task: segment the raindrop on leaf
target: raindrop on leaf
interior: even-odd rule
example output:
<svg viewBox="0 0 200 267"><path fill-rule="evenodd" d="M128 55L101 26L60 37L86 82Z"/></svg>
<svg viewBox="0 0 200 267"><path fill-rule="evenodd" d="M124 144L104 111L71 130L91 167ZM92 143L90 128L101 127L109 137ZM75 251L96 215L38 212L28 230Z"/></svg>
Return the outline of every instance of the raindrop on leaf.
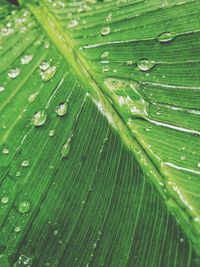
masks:
<svg viewBox="0 0 200 267"><path fill-rule="evenodd" d="M41 110L37 112L36 112L33 117L32 120L31 120L34 126L41 126L45 123L47 116L47 114L45 110Z"/></svg>

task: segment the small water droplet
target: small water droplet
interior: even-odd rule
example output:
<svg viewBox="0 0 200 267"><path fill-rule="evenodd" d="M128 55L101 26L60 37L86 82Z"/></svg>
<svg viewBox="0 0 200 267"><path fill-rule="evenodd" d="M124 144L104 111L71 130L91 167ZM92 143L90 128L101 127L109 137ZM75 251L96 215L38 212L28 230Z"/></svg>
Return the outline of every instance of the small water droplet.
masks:
<svg viewBox="0 0 200 267"><path fill-rule="evenodd" d="M182 155L180 159L183 160L187 159L186 158L185 155Z"/></svg>
<svg viewBox="0 0 200 267"><path fill-rule="evenodd" d="M155 62L153 61L151 61L147 59L143 59L139 61L137 65L138 65L138 68L142 71L147 71L151 69L155 64Z"/></svg>
<svg viewBox="0 0 200 267"><path fill-rule="evenodd" d="M50 66L50 63L46 61L45 61L41 62L41 64L39 66L39 67L42 71L46 71Z"/></svg>
<svg viewBox="0 0 200 267"><path fill-rule="evenodd" d="M7 204L9 200L10 199L6 196L5 196L1 198L1 203L3 204Z"/></svg>
<svg viewBox="0 0 200 267"><path fill-rule="evenodd" d="M5 148L3 148L2 153L4 154L8 154L9 153L9 149Z"/></svg>
<svg viewBox="0 0 200 267"><path fill-rule="evenodd" d="M72 138L73 135L71 135L68 139L67 141L63 146L61 150L61 158L66 158L67 157L70 150L70 146Z"/></svg>
<svg viewBox="0 0 200 267"><path fill-rule="evenodd" d="M57 230L56 229L53 233L55 234L53 235L58 235L59 231Z"/></svg>
<svg viewBox="0 0 200 267"><path fill-rule="evenodd" d="M110 69L108 65L104 65L106 66L103 66L102 71L104 72L108 72Z"/></svg>
<svg viewBox="0 0 200 267"><path fill-rule="evenodd" d="M72 28L78 25L78 21L75 19L72 20L68 23L68 27L71 28Z"/></svg>
<svg viewBox="0 0 200 267"><path fill-rule="evenodd" d="M106 35L110 34L111 30L110 31L110 27L106 26L102 28L100 32L102 36L106 36Z"/></svg>
<svg viewBox="0 0 200 267"><path fill-rule="evenodd" d="M16 69L11 69L8 71L8 75L9 77L14 79L15 78L20 74L20 69L18 68L14 68Z"/></svg>
<svg viewBox="0 0 200 267"><path fill-rule="evenodd" d="M31 265L31 258L26 256L27 255L20 255L17 261L17 267L19 263L21 267L21 264L26 265L28 265L28 267L32 266Z"/></svg>
<svg viewBox="0 0 200 267"><path fill-rule="evenodd" d="M54 136L55 132L55 130L51 130L50 129L49 134L50 137Z"/></svg>
<svg viewBox="0 0 200 267"><path fill-rule="evenodd" d="M15 232L18 233L22 230L21 229L20 226L16 226L14 229Z"/></svg>
<svg viewBox="0 0 200 267"><path fill-rule="evenodd" d="M0 86L0 92L3 92L5 89L3 86Z"/></svg>
<svg viewBox="0 0 200 267"><path fill-rule="evenodd" d="M7 36L11 34L11 32L12 34L14 30L13 29L9 27L4 27L6 28L2 28L1 31L1 35L3 36Z"/></svg>
<svg viewBox="0 0 200 267"><path fill-rule="evenodd" d="M200 162L198 162L197 165L200 169Z"/></svg>
<svg viewBox="0 0 200 267"><path fill-rule="evenodd" d="M134 63L132 62L134 61L130 60L128 62L127 60L127 65L130 66Z"/></svg>
<svg viewBox="0 0 200 267"><path fill-rule="evenodd" d="M110 13L106 18L106 22L111 22L112 20L112 14Z"/></svg>
<svg viewBox="0 0 200 267"><path fill-rule="evenodd" d="M21 172L19 171L17 171L16 174L17 177L21 176Z"/></svg>
<svg viewBox="0 0 200 267"><path fill-rule="evenodd" d="M28 98L28 102L30 103L34 102L38 94L39 93L33 93L35 94L31 94Z"/></svg>
<svg viewBox="0 0 200 267"><path fill-rule="evenodd" d="M41 110L41 111L36 112L33 117L32 120L31 120L34 126L42 126L45 122L47 118L47 114L45 110Z"/></svg>
<svg viewBox="0 0 200 267"><path fill-rule="evenodd" d="M25 161L22 161L21 165L22 167L26 167L29 166L29 161L27 160L23 160Z"/></svg>
<svg viewBox="0 0 200 267"><path fill-rule="evenodd" d="M41 74L43 82L44 81L50 81L48 80L52 79L56 72L56 67L54 66L49 67L46 71L45 71L42 73Z"/></svg>
<svg viewBox="0 0 200 267"><path fill-rule="evenodd" d="M56 109L55 112L60 116L64 116L66 114L67 110L67 104L68 103L64 102L60 104L59 104Z"/></svg>
<svg viewBox="0 0 200 267"><path fill-rule="evenodd" d="M167 32L160 34L158 37L158 41L162 43L165 43L170 41L177 35L175 33L171 32Z"/></svg>
<svg viewBox="0 0 200 267"><path fill-rule="evenodd" d="M31 207L31 205L29 201L23 201L19 204L18 209L18 211L23 214L27 213L30 209Z"/></svg>
<svg viewBox="0 0 200 267"><path fill-rule="evenodd" d="M109 52L108 51L104 51L101 55L102 60L103 59L108 57L109 56Z"/></svg>
<svg viewBox="0 0 200 267"><path fill-rule="evenodd" d="M32 61L33 57L32 55L24 55L21 59L21 64L25 65L26 64L27 64Z"/></svg>

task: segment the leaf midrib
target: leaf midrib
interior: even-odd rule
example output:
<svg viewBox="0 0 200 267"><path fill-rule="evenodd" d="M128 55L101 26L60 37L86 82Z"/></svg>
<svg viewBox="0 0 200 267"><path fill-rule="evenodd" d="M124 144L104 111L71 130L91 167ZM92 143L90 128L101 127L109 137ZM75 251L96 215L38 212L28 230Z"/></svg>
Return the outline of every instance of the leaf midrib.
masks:
<svg viewBox="0 0 200 267"><path fill-rule="evenodd" d="M129 128L125 123L123 119L109 102L102 90L93 77L88 64L81 54L73 49L75 46L75 42L64 33L62 28L51 13L47 10L44 3L42 5L26 4L29 9L37 20L55 46L74 70L79 78L83 83L90 93L96 104L100 104L104 111L100 110L103 115L107 117L111 117L113 121L113 126L120 136L121 139L126 146L132 153L139 164L165 201L165 203L171 211L176 210L181 220L181 224L187 234L187 236L193 240L195 240L196 230L187 226L191 225L190 220L191 216L188 210L184 209L183 204L179 199L175 198L168 188L168 193L164 191L165 187L161 187L158 183L165 183L163 175L147 154L136 138L131 132ZM197 253L199 252L197 247Z"/></svg>

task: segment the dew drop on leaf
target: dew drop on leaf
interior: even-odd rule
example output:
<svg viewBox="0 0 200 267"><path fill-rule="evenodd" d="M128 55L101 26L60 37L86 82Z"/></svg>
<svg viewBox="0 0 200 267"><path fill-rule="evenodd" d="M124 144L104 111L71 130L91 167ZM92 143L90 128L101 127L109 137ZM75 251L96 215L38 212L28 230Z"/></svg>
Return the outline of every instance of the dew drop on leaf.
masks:
<svg viewBox="0 0 200 267"><path fill-rule="evenodd" d="M2 153L4 154L8 154L9 152L10 151L6 148L3 148Z"/></svg>
<svg viewBox="0 0 200 267"><path fill-rule="evenodd" d="M3 92L5 89L3 86L0 86L0 92Z"/></svg>
<svg viewBox="0 0 200 267"><path fill-rule="evenodd" d="M111 32L110 27L106 26L102 28L100 32L102 36L106 36L106 35L110 34L110 30Z"/></svg>
<svg viewBox="0 0 200 267"><path fill-rule="evenodd" d="M63 146L61 150L61 158L63 158L67 157L70 150L70 146L72 138L72 134L68 139L67 141Z"/></svg>
<svg viewBox="0 0 200 267"><path fill-rule="evenodd" d="M22 160L21 166L24 167L28 167L29 165L29 161L28 160L24 160L23 162Z"/></svg>
<svg viewBox="0 0 200 267"><path fill-rule="evenodd" d="M67 110L67 104L68 103L64 102L60 104L59 104L56 109L55 112L60 116L64 116L66 114Z"/></svg>
<svg viewBox="0 0 200 267"><path fill-rule="evenodd" d="M19 205L18 207L18 211L23 214L28 212L30 210L31 206L30 202L28 201L22 201Z"/></svg>
<svg viewBox="0 0 200 267"><path fill-rule="evenodd" d="M45 123L47 116L47 114L45 110L41 110L37 112L36 112L33 117L32 120L31 120L34 126L41 126Z"/></svg>
<svg viewBox="0 0 200 267"><path fill-rule="evenodd" d="M5 196L1 198L1 203L3 204L7 204L9 200L10 199L6 196Z"/></svg>
<svg viewBox="0 0 200 267"><path fill-rule="evenodd" d="M3 36L7 36L11 34L11 32L12 34L14 30L12 28L6 27L4 28L2 28L1 31L1 35Z"/></svg>
<svg viewBox="0 0 200 267"><path fill-rule="evenodd" d="M158 41L162 43L165 43L170 41L177 35L175 33L171 32L167 32L160 34L158 37Z"/></svg>
<svg viewBox="0 0 200 267"><path fill-rule="evenodd" d="M8 71L8 75L9 77L14 79L15 78L20 74L20 69L18 68L14 68L16 69L11 69Z"/></svg>
<svg viewBox="0 0 200 267"><path fill-rule="evenodd" d="M72 28L78 25L78 21L75 19L72 20L68 23L68 27L71 28Z"/></svg>
<svg viewBox="0 0 200 267"><path fill-rule="evenodd" d="M130 60L128 62L127 60L127 65L130 66L134 63L132 62L134 61Z"/></svg>
<svg viewBox="0 0 200 267"><path fill-rule="evenodd" d="M28 102L30 103L34 102L38 94L39 93L33 93L35 94L31 94L28 98Z"/></svg>
<svg viewBox="0 0 200 267"><path fill-rule="evenodd" d="M19 226L16 226L14 229L15 232L18 233L22 230L21 229Z"/></svg>
<svg viewBox="0 0 200 267"><path fill-rule="evenodd" d="M51 130L50 129L49 134L50 137L54 136L55 132L55 130Z"/></svg>
<svg viewBox="0 0 200 267"><path fill-rule="evenodd" d="M147 71L151 69L155 64L155 62L153 61L151 61L147 59L143 59L139 61L137 65L138 65L138 68L142 71Z"/></svg>
<svg viewBox="0 0 200 267"><path fill-rule="evenodd" d="M48 80L52 79L56 72L56 67L54 66L49 67L46 71L45 71L42 73L41 74L43 82L44 81L50 81Z"/></svg>
<svg viewBox="0 0 200 267"><path fill-rule="evenodd" d="M108 57L109 56L109 52L108 51L104 51L101 55L102 60L103 59Z"/></svg>
<svg viewBox="0 0 200 267"><path fill-rule="evenodd" d="M24 55L21 59L21 64L25 65L26 64L27 64L32 61L33 57L32 55Z"/></svg>
<svg viewBox="0 0 200 267"><path fill-rule="evenodd" d="M197 165L200 169L200 162L198 162Z"/></svg>
<svg viewBox="0 0 200 267"><path fill-rule="evenodd" d="M39 67L42 71L46 71L50 66L50 63L46 61L45 61L41 62L41 64L39 66Z"/></svg>

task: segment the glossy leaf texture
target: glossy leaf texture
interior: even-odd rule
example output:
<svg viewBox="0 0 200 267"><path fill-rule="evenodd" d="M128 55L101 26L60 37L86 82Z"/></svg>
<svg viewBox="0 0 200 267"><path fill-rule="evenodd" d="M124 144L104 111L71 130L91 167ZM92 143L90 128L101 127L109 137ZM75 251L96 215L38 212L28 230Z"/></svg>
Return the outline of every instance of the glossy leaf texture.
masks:
<svg viewBox="0 0 200 267"><path fill-rule="evenodd" d="M43 1L21 1L21 7L16 7L2 2L0 9L1 22L0 27L0 147L0 201L0 266L71 266L125 266L154 267L161 266L188 267L199 266L200 236L199 175L200 171L199 134L199 103L198 70L199 6L196 1L102 1Z"/></svg>

